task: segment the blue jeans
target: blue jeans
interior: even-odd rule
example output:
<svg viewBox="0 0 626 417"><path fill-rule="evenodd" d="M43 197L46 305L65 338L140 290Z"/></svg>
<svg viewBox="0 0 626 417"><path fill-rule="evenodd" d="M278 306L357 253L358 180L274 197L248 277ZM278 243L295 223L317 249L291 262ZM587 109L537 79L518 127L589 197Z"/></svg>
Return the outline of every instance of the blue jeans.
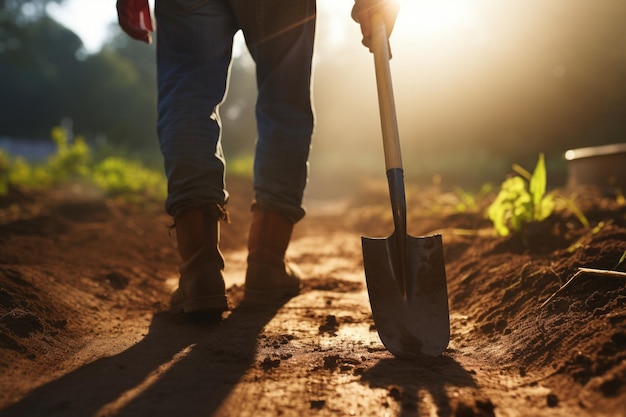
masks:
<svg viewBox="0 0 626 417"><path fill-rule="evenodd" d="M275 211L295 223L305 215L302 201L308 173L308 160L314 121L311 99L311 71L315 26L316 0L156 0L158 94L158 134L168 182L167 212L173 216L192 208L224 207L228 200L224 176L225 162L221 145L221 125L218 109L226 94L232 54L233 35L242 29L250 53L256 64L256 78L258 90L256 113L258 136L255 149L253 186L255 202L259 207Z"/></svg>

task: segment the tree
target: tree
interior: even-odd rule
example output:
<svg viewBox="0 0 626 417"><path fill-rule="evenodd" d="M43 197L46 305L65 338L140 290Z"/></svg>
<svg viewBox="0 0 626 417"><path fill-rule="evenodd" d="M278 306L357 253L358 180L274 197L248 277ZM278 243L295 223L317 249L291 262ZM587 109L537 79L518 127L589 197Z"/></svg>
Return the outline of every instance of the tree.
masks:
<svg viewBox="0 0 626 417"><path fill-rule="evenodd" d="M0 55L0 80L2 84L3 98L0 102L0 134L20 136L47 136L51 127L59 122L62 117L66 116L65 111L73 97L68 92L71 88L72 75L78 70L79 63L75 57L76 51L83 45L78 36L45 15L37 20L20 23L16 20L9 22L3 21L3 48Z"/></svg>

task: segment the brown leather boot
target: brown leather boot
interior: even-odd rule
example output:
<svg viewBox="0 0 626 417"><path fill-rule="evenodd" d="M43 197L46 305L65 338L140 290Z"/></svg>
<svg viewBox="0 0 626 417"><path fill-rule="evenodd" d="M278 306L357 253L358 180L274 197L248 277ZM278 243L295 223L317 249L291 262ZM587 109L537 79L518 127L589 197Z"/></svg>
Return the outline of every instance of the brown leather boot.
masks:
<svg viewBox="0 0 626 417"><path fill-rule="evenodd" d="M248 264L245 285L245 301L255 303L270 303L287 299L296 295L300 292L301 273L296 265L286 260L285 255L292 233L293 225L289 220L274 212L255 207L251 210L253 214L248 243Z"/></svg>
<svg viewBox="0 0 626 417"><path fill-rule="evenodd" d="M172 295L170 302L170 311L196 315L205 313L209 315L218 314L229 309L225 291L225 285L223 277L224 260L219 248L219 220L213 218L210 214L200 210L191 210L175 217L176 234L179 252L182 261L179 267L180 274L179 285Z"/></svg>

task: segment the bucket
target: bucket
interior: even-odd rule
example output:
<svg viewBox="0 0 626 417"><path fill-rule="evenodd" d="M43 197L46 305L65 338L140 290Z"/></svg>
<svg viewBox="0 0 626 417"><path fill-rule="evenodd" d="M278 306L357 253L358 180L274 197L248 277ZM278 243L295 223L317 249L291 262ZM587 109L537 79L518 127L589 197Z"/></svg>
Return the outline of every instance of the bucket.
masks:
<svg viewBox="0 0 626 417"><path fill-rule="evenodd" d="M568 150L565 154L565 158L567 162L568 174L567 187L575 187L583 185L595 185L604 188L619 188L624 189L626 186L626 143L614 144L581 148Z"/></svg>

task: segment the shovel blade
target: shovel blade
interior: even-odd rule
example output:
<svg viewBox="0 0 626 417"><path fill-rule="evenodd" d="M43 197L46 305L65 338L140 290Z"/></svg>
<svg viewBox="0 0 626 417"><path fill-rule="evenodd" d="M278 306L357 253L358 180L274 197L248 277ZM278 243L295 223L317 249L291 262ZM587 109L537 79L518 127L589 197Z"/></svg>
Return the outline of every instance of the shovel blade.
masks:
<svg viewBox="0 0 626 417"><path fill-rule="evenodd" d="M373 318L383 345L395 356L402 358L437 357L443 352L449 343L450 333L448 298L443 247L441 235L414 237L407 235L406 254L406 268L398 268L394 263L398 259L395 244L397 240L395 233L388 238L372 238L362 237L364 267ZM399 271L405 271L406 277L398 276ZM406 292L402 289L406 282Z"/></svg>

